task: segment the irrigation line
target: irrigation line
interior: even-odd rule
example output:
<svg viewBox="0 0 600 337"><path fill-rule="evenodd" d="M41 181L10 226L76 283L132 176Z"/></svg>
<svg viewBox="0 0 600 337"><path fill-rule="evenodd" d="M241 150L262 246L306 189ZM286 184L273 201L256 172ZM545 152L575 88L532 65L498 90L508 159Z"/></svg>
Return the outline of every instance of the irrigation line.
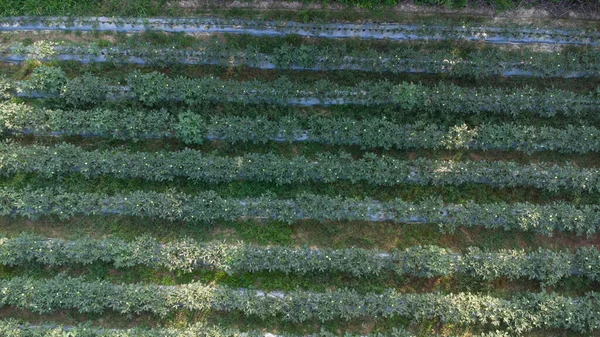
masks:
<svg viewBox="0 0 600 337"><path fill-rule="evenodd" d="M495 27L437 26L406 24L367 23L363 24L339 23L328 23L324 24L236 19L224 19L207 17L199 18L148 18L144 19L130 18L86 17L77 18L55 17L0 17L0 31L40 31L57 30L80 31L114 31L128 33L151 31L195 33L219 33L248 34L258 36L283 36L293 34L324 38L351 38L405 40L443 40L454 39L470 41L481 41L497 44L555 44L598 45L600 41L600 32L562 29L507 28Z"/></svg>

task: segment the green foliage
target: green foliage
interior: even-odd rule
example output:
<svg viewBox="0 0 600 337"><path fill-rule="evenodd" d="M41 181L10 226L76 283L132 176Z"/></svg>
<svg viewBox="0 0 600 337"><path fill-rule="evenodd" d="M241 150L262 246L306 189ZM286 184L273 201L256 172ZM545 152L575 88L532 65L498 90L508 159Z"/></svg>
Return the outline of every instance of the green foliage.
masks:
<svg viewBox="0 0 600 337"><path fill-rule="evenodd" d="M104 78L87 74L69 79L62 69L31 62L32 76L23 82L0 81L0 100L10 100L13 88L22 96L52 97L48 102L0 102L0 127L8 132L41 135L86 135L133 141L149 138L175 138L191 145L214 139L234 144L308 141L334 145L354 145L378 151L355 158L343 152L287 157L270 154L219 155L187 149L176 152L89 151L69 144L20 146L7 142L0 144L0 176L19 176L6 184L22 187L32 182L48 189L0 187L0 215L36 220L45 214L62 220L82 216L131 216L157 220L141 226L151 226L163 220L201 232L206 222L274 219L279 224L262 230L255 220L235 236L243 239L261 232L260 243L291 244L294 227L279 228L309 218L333 231L346 223L330 224L330 220L386 221L396 223L433 223L449 233L459 227L521 230L549 236L558 231L592 235L599 232L600 206L582 203L479 203L464 200L476 195L470 190L450 205L435 195L423 200L412 197L432 190L400 192L411 200L389 199L402 186L472 186L480 183L499 188L527 188L575 194L600 191L600 172L595 168L581 168L571 164L523 164L511 161L399 160L389 156L384 149L515 149L528 153L545 150L573 153L600 152L600 132L594 125L600 105L600 88L583 95L563 90L471 88L442 84L429 87L419 84L366 81L348 87L325 80L301 84L282 76L272 81L228 81L213 77L194 78L139 71L121 75L128 83L111 86ZM321 293L300 292L274 293L208 286L195 282L175 287L146 284L118 284L59 276L48 280L43 266L73 266L92 269L87 278L108 275L110 267L134 268L119 280L138 281L139 271L152 274L152 268L182 273L206 267L246 277L251 273L312 274L333 273L341 278L362 277L365 282L381 274L427 278L464 275L475 280L536 280L544 287L557 285L561 279L600 281L600 252L594 247L584 247L572 252L541 249L491 251L470 246L461 254L433 245L418 232L422 245L388 252L352 248L342 249L251 245L184 240L162 243L145 234L130 241L112 238L97 240L85 237L68 241L29 235L0 239L0 265L29 267L28 276L0 280L0 307L15 307L41 314L73 309L89 314L100 314L109 309L119 314L148 313L164 317L178 310L232 312L260 319L281 320L290 323L368 320L432 322L437 332L449 326L479 325L507 330L518 335L558 329L594 334L600 326L598 293L571 298L554 293L519 293L503 299L481 294L406 294L390 290L368 294L342 289ZM279 69L308 68L314 70L351 69L398 73L416 69L468 78L502 74L515 68L543 77L563 76L582 71L597 77L600 59L594 49L565 53L501 52L494 48L449 54L444 51L426 51L407 48L351 51L297 42L289 44L226 46L170 51L151 48L111 49L105 54L110 61L124 62L130 51L156 65L169 65L200 55L200 61L234 66L274 62ZM68 334L122 336L263 336L258 332L245 333L196 325L183 331L174 329L110 331L78 326L68 333L62 329L0 322L0 336L59 336ZM363 106L373 106L382 111L354 112L351 118L313 109L319 117L285 107L307 104ZM196 193L197 183L226 184L223 194L255 196L242 199L225 198L211 191L188 195L174 190L151 192L158 186L162 189L171 185ZM57 46L32 41L20 51L38 58L52 58ZM63 49L69 52L97 55L110 45L103 41L87 51L78 46ZM382 201L330 196L345 187L345 195L383 196ZM407 124L403 116L438 116L439 120ZM95 107L112 100L126 101L127 109ZM263 192L278 183L287 200ZM417 29L418 36L435 36L438 26ZM426 1L447 6L463 6L466 0ZM494 114L515 118L519 122L499 124ZM558 116L565 120L538 123L537 117L550 118ZM129 229L113 222L109 226L124 234ZM408 331L394 330L391 336L409 337ZM269 284L271 290L286 281L283 277ZM210 110L225 101L230 110ZM367 0L358 5L377 6L379 0ZM313 188L329 196L299 192ZM377 187L396 186L378 195ZM84 188L72 188L77 183L90 185ZM194 276L184 275L179 280L191 280ZM507 336L500 331L487 336ZM56 183L78 192L67 192ZM323 331L318 336L334 337Z"/></svg>
<svg viewBox="0 0 600 337"><path fill-rule="evenodd" d="M510 9L511 8L515 5L513 1L511 0L494 0L491 2L495 5L497 9L501 10L501 11ZM552 0L554 1L556 0Z"/></svg>
<svg viewBox="0 0 600 337"><path fill-rule="evenodd" d="M494 279L500 277L506 277L510 279L515 279L525 277L542 281L548 284L553 284L562 278L570 275L575 272L595 280L597 276L590 273L585 270L586 261L579 256L583 252L587 252L590 258L599 258L595 254L599 251L594 247L579 248L576 254L572 255L567 252L555 252L548 250L540 249L534 252L516 251L502 250L498 252L485 252L477 248L470 247L467 254L462 259L463 264L462 267L464 272L486 280Z"/></svg>
<svg viewBox="0 0 600 337"><path fill-rule="evenodd" d="M468 49L458 55L452 48L436 49L402 45L391 47L384 51L372 50L354 50L349 43L331 46L315 44L290 44L285 42L271 50L266 50L261 53L261 44L251 43L241 47L213 40L199 43L197 47L188 49L179 47L161 48L145 44L128 45L123 44L101 49L95 45L81 44L66 44L55 50L47 41L44 50L36 44L32 46L7 45L3 52L10 55L29 58L44 54L44 59L50 60L55 59L49 53L68 55L84 60L100 57L111 63L130 63L131 56L142 60L146 65L157 66L174 65L183 63L204 64L215 64L223 67L240 66L257 67L261 68L275 66L279 69L304 69L325 71L347 69L385 73L413 73L446 74L450 76L482 78L488 76L504 76L509 73L518 72L523 76L545 77L567 77L572 76L597 77L600 70L600 57L594 49L586 49L576 50L568 53L534 52L529 49L522 49L518 53L505 51L496 48ZM485 28L470 33L468 28L464 28L462 35L484 36ZM419 32L411 31L409 35L420 34L456 35L456 32ZM437 1L444 5L451 5L453 0ZM510 36L517 37L518 33L503 32Z"/></svg>
<svg viewBox="0 0 600 337"><path fill-rule="evenodd" d="M435 6L436 5L440 5L448 7L463 7L466 3L466 1L454 0L418 0L414 3L421 5L431 5Z"/></svg>
<svg viewBox="0 0 600 337"><path fill-rule="evenodd" d="M60 93L64 85L67 84L68 80L65 73L61 68L42 66L34 69L33 72L28 80L24 81L22 87L17 89L39 92L46 94L55 95Z"/></svg>
<svg viewBox="0 0 600 337"><path fill-rule="evenodd" d="M421 277L430 277L446 276L456 271L456 268L460 269L461 262L457 263L457 255L446 249L434 246L415 246L405 250L404 254L400 253L393 254L395 258L399 263L398 272Z"/></svg>
<svg viewBox="0 0 600 337"><path fill-rule="evenodd" d="M515 150L531 153L539 151L555 151L563 153L577 153L600 152L600 131L597 127L567 125L563 128L526 126L514 123L494 124L485 124L475 127L469 127L465 124L449 127L432 124L417 123L400 125L385 117L360 119L319 117L313 116L301 119L294 116L284 116L274 119L263 116L246 117L213 115L209 116L189 110L178 113L169 113L165 109L151 110L124 108L120 110L100 108L87 110L71 109L46 109L21 103L1 102L0 107L0 125L11 132L41 135L65 135L100 136L108 138L137 141L142 139L174 137L188 144L202 144L206 140L220 140L231 143L243 143L264 144L270 141L297 142L301 141L337 145L357 145L364 149L382 148L387 149L446 149ZM85 93L71 95L77 104L82 104L86 99Z"/></svg>
<svg viewBox="0 0 600 337"><path fill-rule="evenodd" d="M106 99L108 92L108 86L104 81L88 73L84 75L67 81L61 89L60 96L64 101L67 106L71 106L77 108L89 106Z"/></svg>
<svg viewBox="0 0 600 337"><path fill-rule="evenodd" d="M257 198L235 199L225 199L210 191L192 195L174 192L161 193L139 191L131 193L119 193L110 195L95 193L69 193L59 189L45 189L41 190L2 188L0 192L0 216L20 216L36 220L42 215L55 215L64 220L77 216L112 214L155 218L160 220L189 222L223 220L233 221L246 218L269 219L292 223L302 219L311 219L321 222L333 220L388 221L399 223L439 223L443 231L452 231L457 227L480 227L495 229L529 231L551 236L555 230L580 234L597 234L600 221L600 205L585 205L578 207L561 201L545 205L537 205L529 203L496 203L478 204L471 202L463 204L444 204L438 197L412 203L398 198L383 202L354 198L331 197L304 193L292 199L277 199L268 194Z"/></svg>
<svg viewBox="0 0 600 337"><path fill-rule="evenodd" d="M333 183L344 180L354 183L364 182L375 185L390 186L405 184L448 186L458 186L468 184L485 184L500 188L513 187L531 187L552 192L564 190L583 192L600 192L600 170L596 168L580 168L570 163L559 165L542 162L523 164L512 161L464 161L423 159L405 160L373 153L366 153L359 159L353 159L349 153L317 153L314 157L296 156L289 158L273 154L250 153L239 156L221 156L187 148L181 151L127 152L117 150L91 151L66 143L50 146L19 146L9 141L0 143L0 175L7 176L23 173L36 173L43 177L52 177L78 173L87 178L94 178L103 175L111 175L117 178L139 178L151 181L170 181L178 177L214 184L223 182L246 181L268 182L280 185L312 182Z"/></svg>
<svg viewBox="0 0 600 337"><path fill-rule="evenodd" d="M242 331L235 329L224 328L219 326L209 326L202 323L195 323L187 327L178 329L174 328L155 328L151 329L137 328L125 330L116 330L90 326L89 324L84 324L73 327L66 327L54 325L32 326L24 325L12 320L4 320L0 322L0 332L3 336L10 337L71 337L75 336L96 337L188 337L192 336L199 337L263 337L267 336L280 337L303 337L306 335L296 335L283 332L278 332L276 335L272 334L266 334L262 331ZM397 328L393 328L391 332L387 334L378 333L368 334L361 334L362 337L417 337L404 329ZM332 333L322 329L318 332L311 334L311 336L320 337L338 337L338 333ZM508 333L496 331L491 333L485 333L476 337L509 337ZM344 337L355 337L357 336L346 332Z"/></svg>
<svg viewBox="0 0 600 337"><path fill-rule="evenodd" d="M255 80L245 82L225 81L212 77L193 79L182 77L168 77L162 73L154 72L143 74L137 71L127 75L128 87L112 87L111 97L115 99L128 100L135 99L149 107L172 105L174 101L190 106L197 107L209 102L263 103L281 105L299 104L314 98L314 104L342 104L371 105L390 104L408 111L434 113L445 115L472 115L484 112L501 114L516 117L525 116L533 112L540 117L567 116L581 116L587 112L596 112L600 101L592 92L586 95L578 94L569 91L552 89L541 92L530 88L506 90L495 88L468 88L444 84L431 87L409 83L394 84L385 81L375 82L362 82L354 86L341 86L325 80L318 81L311 85L291 83L288 78L282 77L273 82L262 82ZM39 67L35 71L30 80L12 84L18 90L57 96L67 81L59 68ZM90 88L80 88L80 92L94 92L96 83L89 78L85 81L77 80L80 86L89 83ZM96 100L96 104L104 103L104 100Z"/></svg>
<svg viewBox="0 0 600 337"><path fill-rule="evenodd" d="M67 241L26 234L17 237L0 239L0 264L9 266L39 264L51 266L88 265L98 262L113 264L116 268L133 267L139 265L160 269L189 272L202 268L215 268L229 273L262 272L278 272L288 274L343 273L358 277L373 277L390 270L400 275L431 278L459 273L486 280L502 278L515 279L525 278L542 281L546 284L554 284L561 279L574 274L600 282L600 253L594 246L578 248L574 254L541 249L530 252L519 250L486 251L468 246L466 254L458 254L446 249L435 246L414 246L401 251L387 252L355 248L337 249L323 248L319 249L278 246L262 247L244 244L201 243L188 239L162 244L148 236L141 236L130 242L119 239L92 240L88 237Z"/></svg>
<svg viewBox="0 0 600 337"><path fill-rule="evenodd" d="M177 137L187 144L202 144L206 137L206 124L205 120L201 116L190 111L185 111L187 112L180 113L178 117L178 123L174 125L174 129L175 129L177 133Z"/></svg>
<svg viewBox="0 0 600 337"><path fill-rule="evenodd" d="M313 293L299 290L285 293L265 293L258 291L206 286L196 282L178 286L164 286L140 284L127 284L115 285L104 281L86 282L81 278L60 276L50 279L40 280L18 277L8 280L0 280L0 305L8 305L42 314L64 309L76 309L83 313L101 313L108 309L124 314L148 312L163 317L176 309L197 310L235 311L262 319L277 317L284 321L295 323L317 320L321 322L336 320L350 320L362 317L389 319L393 317L404 317L413 321L438 319L443 323L468 324L487 324L500 325L517 334L537 329L565 329L576 332L587 333L597 330L600 325L598 294L591 292L582 297L572 298L546 293L527 293L514 296L509 300L467 293L445 295L435 294L402 294L390 289L380 293L359 294L350 290L338 290L321 293ZM574 322L570 317L578 317Z"/></svg>
<svg viewBox="0 0 600 337"><path fill-rule="evenodd" d="M0 5L0 16L20 16L24 15L37 16L69 16L73 15L92 16L98 16L102 15L110 17L114 16L131 17L173 16L186 14L187 7L174 6L162 1L137 0L119 1L100 0L93 2L78 0L73 0L66 3L59 0L30 1L22 0L5 0ZM388 11L390 7L404 2L399 0L335 0L322 2L326 3L331 2L354 7L374 9L376 14L380 11ZM529 7L514 0L495 0L489 2L498 10L505 10L521 6L527 8ZM474 10L482 6L481 2L464 2L454 0L447 5L453 4L456 8L459 4L466 4ZM301 10L299 14L309 20L311 15L319 16L320 12ZM421 6L435 6L442 3L430 0L415 2ZM532 4L541 6L563 2L563 0L553 0L549 1L537 1ZM229 10L229 15L239 16L239 9L235 8ZM348 16L355 13L350 7ZM198 7L202 2L191 2Z"/></svg>
<svg viewBox="0 0 600 337"><path fill-rule="evenodd" d="M147 0L139 0L117 1L102 0L90 2L91 1L76 0L65 2L61 0L46 0L42 1L32 0L8 0L0 2L0 16L17 16L21 15L44 16L55 16L90 15L99 16L103 15L108 16L124 16L128 17L135 16L139 17L164 15L171 12L166 6L164 2L154 2Z"/></svg>
<svg viewBox="0 0 600 337"><path fill-rule="evenodd" d="M13 87L13 82L1 76L0 77L0 102L4 100L9 99L11 96L11 91Z"/></svg>
<svg viewBox="0 0 600 337"><path fill-rule="evenodd" d="M51 58L57 54L56 49L55 51L56 43L55 42L42 40L41 41L37 41L32 44L29 48L29 55L38 60L42 60L46 59Z"/></svg>
<svg viewBox="0 0 600 337"><path fill-rule="evenodd" d="M156 72L142 74L140 71L136 71L128 75L127 80L128 84L138 100L145 105L152 106L164 100L164 97L172 97L173 95L174 86L172 84L169 88L168 78L164 74Z"/></svg>
<svg viewBox="0 0 600 337"><path fill-rule="evenodd" d="M600 268L596 267L596 263L600 263L600 257L594 253L598 252L595 247L581 247L577 250L576 254L577 268L581 270L582 274L592 279L598 280L600 277Z"/></svg>

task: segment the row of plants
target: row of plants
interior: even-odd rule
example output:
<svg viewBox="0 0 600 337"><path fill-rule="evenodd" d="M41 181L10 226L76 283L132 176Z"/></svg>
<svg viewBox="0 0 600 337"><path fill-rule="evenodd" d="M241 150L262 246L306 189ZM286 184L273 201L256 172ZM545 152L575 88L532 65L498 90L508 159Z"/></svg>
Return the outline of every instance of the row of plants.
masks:
<svg viewBox="0 0 600 337"><path fill-rule="evenodd" d="M351 290L338 290L321 293L316 293L297 290L285 293L269 293L253 290L208 286L196 282L175 286L163 286L147 284L114 284L101 281L87 282L82 278L72 278L60 275L54 278L42 280L20 277L0 281L0 305L29 310L36 313L48 313L65 309L76 309L82 313L100 313L110 310L120 313L137 314L147 312L163 317L176 310L212 310L230 312L234 311L262 319L276 317L282 320L297 323L315 320L322 322L337 320L349 320L365 317L377 319L388 319L394 317L403 317L413 321L439 319L442 323L468 325L476 324L493 327L500 326L517 334L539 329L561 329L585 333L589 333L600 328L600 295L593 292L577 298L564 297L553 293L523 293L508 299L495 298L490 296L462 293L445 295L429 293L423 294L403 294L390 289L382 293L360 294Z"/></svg>
<svg viewBox="0 0 600 337"><path fill-rule="evenodd" d="M103 79L88 74L70 79L60 67L36 67L29 79L21 82L1 81L0 86L4 97L10 97L12 91L36 93L60 98L61 103L69 107L86 107L102 103L108 98L135 99L147 107L170 106L175 99L186 105L196 106L209 102L266 103L283 105L292 104L352 104L367 105L392 104L411 111L429 111L447 114L477 114L483 112L491 112L513 116L517 116L532 112L543 117L551 117L556 115L577 116L585 112L596 111L599 104L600 89L585 95L558 89L548 89L542 92L529 88L505 90L496 88L467 88L443 84L432 87L410 83L395 84L385 81L360 83L355 86L341 86L326 80L320 80L310 85L293 83L286 77L281 77L271 83L254 80L245 82L227 81L212 77L193 79L181 77L170 77L157 72L142 73L136 70L126 75L126 87L112 87Z"/></svg>
<svg viewBox="0 0 600 337"><path fill-rule="evenodd" d="M376 185L390 186L407 183L421 185L456 186L473 183L490 185L498 188L531 187L553 192L562 190L588 192L600 192L600 170L596 168L580 168L568 162L561 165L544 163L521 164L513 161L464 161L424 159L406 160L368 152L357 160L347 153L316 153L314 157L296 156L290 158L270 153L250 153L239 156L221 156L187 148L181 151L131 152L119 150L87 150L72 144L64 143L51 146L32 145L23 147L8 141L0 143L0 175L5 176L26 173L35 173L43 177L53 177L76 173L86 178L93 178L103 175L111 175L119 179L138 178L153 181L170 181L178 177L214 184L244 180L275 183L279 185L296 183L315 182L332 183L342 180L347 180L353 183L364 182Z"/></svg>
<svg viewBox="0 0 600 337"><path fill-rule="evenodd" d="M120 109L95 108L90 110L42 108L21 103L0 102L0 130L12 134L32 134L38 136L69 136L100 137L138 141L150 138L175 138L187 144L201 144L208 140L219 140L231 143L250 142L256 144L264 144L271 141L288 142L311 142L336 145L357 145L364 149L382 148L389 149L446 149L505 150L512 149L529 153L540 151L556 151L562 153L584 153L600 151L600 130L593 126L579 126L567 125L563 128L527 126L514 123L488 124L470 127L465 124L448 127L433 124L417 123L400 125L383 116L360 120L339 117L335 118L312 116L305 118L286 116L273 120L265 116L250 117L213 115L205 116L194 111L169 112L165 109L147 110L127 107Z"/></svg>
<svg viewBox="0 0 600 337"><path fill-rule="evenodd" d="M597 28L562 28L558 29L533 27L504 26L488 27L476 25L470 25L464 21L459 24L402 24L368 23L357 24L351 23L304 23L289 21L270 21L257 19L215 18L198 16L191 18L153 18L93 17L5 17L0 20L0 26L5 30L17 31L28 30L110 31L118 31L131 33L149 31L200 33L232 33L270 36L297 35L326 38L366 38L408 40L455 40L486 41L496 43L544 43L599 44L600 36Z"/></svg>
<svg viewBox="0 0 600 337"><path fill-rule="evenodd" d="M62 220L80 216L89 216L114 214L173 221L180 221L200 225L218 220L272 219L292 224L305 218L323 222L345 220L354 221L388 221L398 223L438 223L443 232L452 232L458 227L477 227L535 232L544 235L552 236L554 231L560 231L591 235L600 232L600 205L575 205L563 202L540 205L528 203L494 203L478 204L471 201L460 204L445 204L441 198L437 197L411 202L397 198L392 200L379 202L370 199L333 197L303 193L292 199L279 199L275 195L267 193L258 198L226 199L211 191L190 195L173 191L164 192L142 191L112 194L90 193L71 193L59 188L33 189L29 188L19 189L5 187L0 189L0 216L17 216L35 220L43 216L55 216Z"/></svg>
<svg viewBox="0 0 600 337"><path fill-rule="evenodd" d="M443 277L458 273L485 280L501 278L516 279L522 278L537 280L549 285L574 274L600 282L600 252L593 246L580 247L573 253L566 251L557 252L540 248L536 251L512 250L486 251L476 247L467 247L465 253L457 254L448 249L435 246L414 246L406 249L387 252L354 248L339 249L323 248L318 249L277 246L262 247L240 243L235 245L217 242L201 243L188 239L161 244L150 236L141 236L130 242L116 238L96 240L88 237L68 241L57 239L51 239L29 234L23 234L17 237L0 239L0 264L10 266L25 265L33 263L51 266L84 265L100 262L113 264L117 268L123 268L144 265L152 268L191 272L196 269L210 267L225 271L231 274L249 272L281 272L286 274L345 273L357 277L371 277L390 271L400 276L430 277Z"/></svg>
<svg viewBox="0 0 600 337"><path fill-rule="evenodd" d="M169 138L174 137L190 144L199 144L204 141L208 131L204 122L204 110L198 109L191 113L168 111L164 108L151 110L127 107L115 108L71 109L54 109L41 107L34 105L5 101L0 103L0 130L7 133L18 134L31 134L43 136L61 135L66 136L97 136L115 139L137 141L149 138Z"/></svg>
<svg viewBox="0 0 600 337"><path fill-rule="evenodd" d="M260 53L258 45L249 45L244 49L210 40L197 50L181 48L158 48L151 46L139 47L117 46L101 48L96 45L58 45L50 41L43 49L39 44L27 46L20 44L10 45L0 50L0 58L9 61L24 61L30 58L42 59L46 61L67 59L82 62L99 62L132 63L160 66L166 66L174 64L212 64L226 67L239 66L267 69L342 70L347 69L373 72L412 73L443 73L453 76L470 76L478 78L489 76L510 76L514 75L544 77L597 77L600 73L600 54L597 50L587 49L576 52L534 52L528 49L524 49L517 53L503 51L499 49L479 49L460 56L452 56L451 50L426 51L409 46L402 45L384 53L374 50L348 52L344 47L307 44L296 46L284 44L275 49L272 54Z"/></svg>
<svg viewBox="0 0 600 337"><path fill-rule="evenodd" d="M339 334L330 332L323 329L309 335L302 335L280 332L276 334L266 333L258 330L246 331L201 323L197 323L181 328L144 328L122 329L110 329L83 324L76 326L62 326L54 324L40 325L24 325L15 320L0 320L0 334L9 337L65 337L69 336L102 337L338 337ZM361 334L360 337L417 337L405 329L396 327L387 333L379 333ZM476 335L473 337L509 337L509 333L496 330ZM359 337L346 331L344 337Z"/></svg>
<svg viewBox="0 0 600 337"><path fill-rule="evenodd" d="M263 143L274 140L288 142L303 141L337 145L357 145L364 149L381 148L410 149L444 149L507 150L512 149L529 153L540 151L556 151L562 153L583 153L600 151L600 130L593 126L579 126L567 125L563 128L527 126L514 123L486 124L470 127L465 124L445 127L434 124L417 123L400 125L382 117L359 120L344 118L311 117L302 120L289 115L277 120L270 120L266 117L212 116L206 119L189 111L179 113L177 122L173 128L175 132L173 136L188 144L201 144L209 138L234 143L242 142ZM70 134L81 134L86 133L78 130ZM129 128L136 127L130 124Z"/></svg>

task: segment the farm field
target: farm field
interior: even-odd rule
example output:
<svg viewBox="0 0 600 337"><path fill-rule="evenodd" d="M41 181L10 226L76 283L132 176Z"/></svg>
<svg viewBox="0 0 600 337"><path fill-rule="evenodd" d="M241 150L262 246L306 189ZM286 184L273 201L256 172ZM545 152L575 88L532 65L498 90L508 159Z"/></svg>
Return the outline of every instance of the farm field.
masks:
<svg viewBox="0 0 600 337"><path fill-rule="evenodd" d="M414 337L600 336L600 14L598 3L495 0L484 3L470 0L401 3L375 0L346 0L327 3L196 1L59 1L7 0L0 7L0 337L132 336L283 337L333 336Z"/></svg>

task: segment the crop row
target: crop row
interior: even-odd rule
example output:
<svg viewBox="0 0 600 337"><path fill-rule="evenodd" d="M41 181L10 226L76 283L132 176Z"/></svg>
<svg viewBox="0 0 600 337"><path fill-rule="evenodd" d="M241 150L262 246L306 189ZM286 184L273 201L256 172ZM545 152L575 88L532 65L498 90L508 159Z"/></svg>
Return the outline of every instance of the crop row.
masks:
<svg viewBox="0 0 600 337"><path fill-rule="evenodd" d="M109 215L115 214L172 221L194 222L199 221L254 219L271 219L291 224L304 219L310 219L322 222L337 220L364 221L391 221L397 223L439 223L442 231L453 231L457 226L526 231L530 231L551 236L555 230L590 235L600 231L600 205L583 205L578 207L564 202L556 202L545 205L537 205L529 203L496 203L478 204L471 202L460 204L446 204L439 198L434 197L422 201L408 202L397 198L393 200L380 202L366 199L322 196L305 193L297 196L293 199L279 199L267 193L259 198L225 199L210 191L194 195L188 195L171 191L163 193L139 191L125 194L69 193L59 189L25 189L1 188L0 193L0 216L20 216L35 220L44 215L58 216L61 220L79 216Z"/></svg>
<svg viewBox="0 0 600 337"><path fill-rule="evenodd" d="M546 29L523 27L492 27L468 26L464 22L459 25L431 25L366 23L362 24L342 23L302 23L290 21L275 21L214 18L206 17L184 18L123 18L89 17L68 18L62 17L8 17L0 19L0 31L57 30L82 31L115 31L131 33L149 31L200 33L230 33L269 36L298 35L325 38L352 38L406 40L452 40L483 41L493 43L553 43L598 45L600 37L597 29Z"/></svg>
<svg viewBox="0 0 600 337"><path fill-rule="evenodd" d="M527 293L513 296L510 300L466 293L444 295L438 294L402 294L390 289L380 293L359 294L351 290L339 290L322 293L295 291L284 293L266 293L261 291L209 286L196 283L174 286L166 286L139 284L125 284L117 285L102 281L86 282L81 278L69 278L62 275L51 279L37 280L29 278L16 277L9 280L0 280L0 305L30 310L36 313L47 313L65 309L77 309L83 313L101 313L107 310L129 314L147 312L160 316L165 316L175 310L208 310L241 312L246 315L263 319L277 317L285 321L297 323L311 320L328 321L339 319L348 320L364 317L383 319L402 317L415 321L438 319L443 323L466 324L488 324L505 327L510 331L520 333L538 329L563 329L580 332L591 332L600 328L600 295L592 292L582 297L573 298L547 293Z"/></svg>
<svg viewBox="0 0 600 337"><path fill-rule="evenodd" d="M64 143L53 146L42 146L38 145L24 146L16 145L11 142L1 142L0 147L0 175L7 176L23 173L36 173L44 177L51 177L77 173L87 178L97 177L105 174L124 179L139 178L154 181L169 181L179 177L210 183L219 183L246 180L284 184L312 182L332 183L343 180L389 186L405 184L456 186L466 184L485 184L500 188L515 187L531 187L554 192L561 190L592 192L600 192L600 170L596 168L579 168L568 162L560 165L541 162L525 164L509 161L462 161L425 159L405 160L373 153L366 153L359 159L353 159L349 153L317 153L314 158L296 156L289 158L273 154L250 153L233 157L217 155L187 148L181 151L133 152L118 150L98 150L88 151L75 145Z"/></svg>
<svg viewBox="0 0 600 337"><path fill-rule="evenodd" d="M291 104L313 105L330 104L353 104L366 105L393 104L410 111L426 111L460 115L490 112L516 116L531 112L544 117L559 115L574 116L590 111L596 111L600 101L597 96L600 90L584 95L562 90L551 89L541 92L530 88L505 90L490 88L464 88L452 85L438 85L431 88L410 83L394 84L386 81L372 82L362 82L354 86L341 86L322 79L310 85L293 83L284 76L272 82L253 80L245 82L225 81L211 77L195 79L180 77L170 77L158 72L142 73L135 71L127 75L127 87L111 87L103 79L89 75L68 79L62 69L53 67L37 67L28 80L18 83L0 81L0 94L9 97L11 87L19 91L59 97L66 106L79 107L102 103L108 98L137 100L147 106L156 106L176 100L185 105L196 106L211 102L265 103L284 105Z"/></svg>
<svg viewBox="0 0 600 337"><path fill-rule="evenodd" d="M157 65L161 66L173 64L212 64L226 67L237 66L247 66L255 68L270 69L317 70L321 71L340 70L354 70L375 72L410 73L443 73L453 76L472 76L478 78L488 76L578 77L596 77L600 75L600 53L596 50L586 50L578 52L553 53L524 50L519 53L506 52L496 49L474 51L460 57L450 57L448 49L429 52L408 47L398 47L388 52L366 51L347 53L344 48L322 47L315 45L303 45L299 47L286 44L280 46L271 54L260 53L257 46L249 46L242 50L222 43L208 42L200 51L183 49L142 47L116 47L104 48L80 46L59 46L49 42L44 48L38 44L31 46L7 46L4 50L0 50L0 59L4 61L21 62L31 58L46 60L72 60L85 63L94 62L109 62Z"/></svg>
<svg viewBox="0 0 600 337"><path fill-rule="evenodd" d="M339 249L322 248L317 250L308 248L279 247L275 246L267 248L243 244L234 245L221 243L199 243L190 239L162 244L147 235L130 242L114 238L98 240L84 238L68 241L45 238L33 235L23 234L19 237L0 239L0 264L11 266L37 263L52 266L63 266L73 264L90 264L96 262L110 263L119 268L143 265L153 268L189 271L205 267L212 267L231 273L256 272L281 272L286 274L345 273L358 277L371 277L387 272L417 277L442 277L458 273L485 280L500 278L518 279L523 278L538 280L550 284L574 274L600 282L600 252L594 247L580 247L573 254L567 251L557 252L545 249L529 252L518 250L484 251L475 247L466 248L466 253L458 254L447 249L434 246L414 246L401 251L387 252L355 248Z"/></svg>
<svg viewBox="0 0 600 337"><path fill-rule="evenodd" d="M364 149L382 148L409 149L436 149L515 150L530 153L540 151L555 151L563 153L600 152L600 130L593 126L578 126L568 125L564 128L526 126L513 123L487 124L469 128L466 124L449 127L420 123L399 125L384 117L359 120L346 118L311 117L302 119L292 116L271 120L265 116L250 117L234 116L202 116L191 111L171 113L165 110L149 110L125 108L119 110L99 108L88 110L62 110L41 108L20 103L5 102L0 104L0 129L12 134L32 134L38 136L69 136L98 137L137 141L150 138L175 138L189 144L201 144L208 140L220 140L231 143L250 142L257 144L273 141L282 142L310 142L339 145L357 145Z"/></svg>
<svg viewBox="0 0 600 337"><path fill-rule="evenodd" d="M236 329L226 328L214 325L210 326L202 323L195 323L184 328L138 328L123 330L94 327L88 325L70 326L48 325L26 325L20 324L15 320L0 320L0 333L2 336L17 337L65 337L69 336L104 337L338 337L339 335L322 329L318 332L307 335L300 335L281 332L275 334L258 331L241 331ZM392 331L388 333L381 333L361 334L360 337L416 337L417 336L402 328L392 328ZM498 331L494 331L475 335L472 337L510 337L509 333ZM345 332L344 337L358 337L360 336ZM439 335L424 335L426 336L439 337Z"/></svg>

